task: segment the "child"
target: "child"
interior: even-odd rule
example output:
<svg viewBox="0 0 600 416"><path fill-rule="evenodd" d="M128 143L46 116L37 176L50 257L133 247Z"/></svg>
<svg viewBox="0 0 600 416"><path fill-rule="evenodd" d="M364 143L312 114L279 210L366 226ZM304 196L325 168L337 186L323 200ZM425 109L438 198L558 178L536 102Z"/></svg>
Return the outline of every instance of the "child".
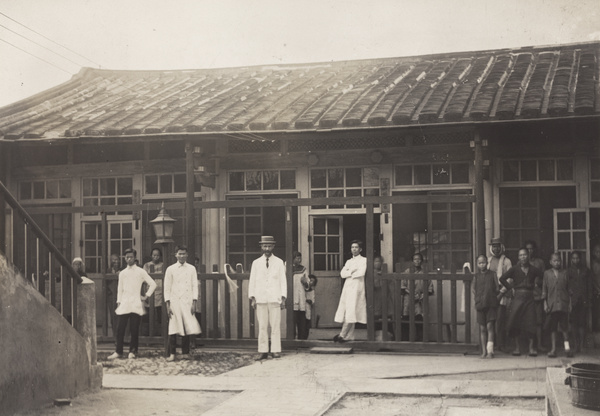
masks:
<svg viewBox="0 0 600 416"><path fill-rule="evenodd" d="M559 253L552 253L550 260L551 269L544 271L542 293L542 298L545 302L545 310L547 314L546 321L546 330L551 330L551 350L548 354L548 357L552 358L556 357L556 347L558 326L560 323L560 328L564 338L564 346L567 358L573 356L570 348L568 334L568 313L570 309L570 300L569 283L565 269L561 269L561 259Z"/></svg>
<svg viewBox="0 0 600 416"><path fill-rule="evenodd" d="M117 307L115 312L119 317L118 321L116 351L108 357L109 361L118 358L122 358L125 332L128 323L130 323L131 338L128 358L132 359L136 358L138 347L139 331L141 319L145 312L143 303L148 297L152 295L156 287L155 281L150 277L146 271L135 264L136 254L136 250L129 248L124 251L127 267L119 272L117 295ZM144 295L140 295L142 285L145 281L148 285L148 290Z"/></svg>
<svg viewBox="0 0 600 416"><path fill-rule="evenodd" d="M575 250L571 255L571 265L567 271L568 284L571 289L571 301L572 309L570 315L570 324L574 330L575 351L579 353L585 343L588 309L590 305L591 295L591 272L581 260L581 254Z"/></svg>
<svg viewBox="0 0 600 416"><path fill-rule="evenodd" d="M478 270L473 279L473 292L475 296L475 307L477 311L477 321L480 326L480 336L482 351L481 358L494 358L495 326L499 302L497 297L499 293L499 286L495 273L487 269L488 262L486 255L481 255L477 257L477 266Z"/></svg>
<svg viewBox="0 0 600 416"><path fill-rule="evenodd" d="M293 264L292 268L293 274L293 307L294 331L298 339L307 339L308 335L308 330L306 327L306 291L309 285L309 279L307 270L302 264L302 256L300 252L296 251L293 254Z"/></svg>
<svg viewBox="0 0 600 416"><path fill-rule="evenodd" d="M315 302L315 288L317 284L318 280L315 275L311 274L309 277L309 283L306 289L306 299L305 318L306 322L305 326L306 330L304 339L308 339L309 331L312 326L311 324L312 310L314 306Z"/></svg>

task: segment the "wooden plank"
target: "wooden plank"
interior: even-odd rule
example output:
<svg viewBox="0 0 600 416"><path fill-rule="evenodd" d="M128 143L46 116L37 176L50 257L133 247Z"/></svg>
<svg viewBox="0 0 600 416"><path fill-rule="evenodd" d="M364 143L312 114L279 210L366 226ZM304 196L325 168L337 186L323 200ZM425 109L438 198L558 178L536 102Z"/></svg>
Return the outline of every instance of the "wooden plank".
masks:
<svg viewBox="0 0 600 416"><path fill-rule="evenodd" d="M409 296L409 341L414 343L416 334L415 317L415 287L416 283L415 280L409 280L408 290Z"/></svg>
<svg viewBox="0 0 600 416"><path fill-rule="evenodd" d="M212 324L213 338L218 338L221 336L220 331L218 318L219 318L218 314L219 304L219 282L218 278L213 280L212 281ZM213 264L213 271L215 266L217 266Z"/></svg>
<svg viewBox="0 0 600 416"><path fill-rule="evenodd" d="M465 344L471 344L471 280L463 280L464 285L465 307Z"/></svg>
<svg viewBox="0 0 600 416"><path fill-rule="evenodd" d="M243 338L243 303L242 299L243 293L243 280L239 279L235 279L238 287L237 292L237 339Z"/></svg>
<svg viewBox="0 0 600 416"><path fill-rule="evenodd" d="M393 282L394 297L396 300L394 307L395 337L397 341L402 340L402 323L401 325L402 313L403 299L401 291L401 281L396 278ZM396 271L399 271L401 268L401 264L397 263L396 266Z"/></svg>
<svg viewBox="0 0 600 416"><path fill-rule="evenodd" d="M430 280L424 280L423 283L424 290L423 297L423 342L429 342L429 320L430 322L429 315L430 311L429 310L429 286Z"/></svg>
<svg viewBox="0 0 600 416"><path fill-rule="evenodd" d="M382 312L382 341L389 341L388 332L388 286L389 282L387 280L381 279L381 302L382 308L381 306ZM382 268L382 273L387 271L387 265L383 263Z"/></svg>
<svg viewBox="0 0 600 416"><path fill-rule="evenodd" d="M366 230L367 264L366 277L367 315L367 339L370 341L375 341L374 318L373 303L374 297L373 297L374 281L374 268L373 264L374 252L374 209L373 204L366 204Z"/></svg>
<svg viewBox="0 0 600 416"><path fill-rule="evenodd" d="M443 339L443 298L443 280L437 280L437 293L436 297L437 303L437 343L441 343ZM439 270L437 275L441 275L441 270Z"/></svg>
<svg viewBox="0 0 600 416"><path fill-rule="evenodd" d="M452 327L451 342L453 343L457 343L457 284L454 280L450 282L451 288L451 294L450 298L451 304L451 329Z"/></svg>
<svg viewBox="0 0 600 416"><path fill-rule="evenodd" d="M285 230L286 248L285 252L286 260L287 297L286 302L286 338L293 340L294 338L293 302L293 273L292 269L293 263L293 235L292 210L290 206L285 206Z"/></svg>
<svg viewBox="0 0 600 416"><path fill-rule="evenodd" d="M484 200L483 167L484 161L482 140L478 129L474 131L475 137L475 185L474 192L476 200L475 199L476 225L476 253L486 253L485 228L485 204Z"/></svg>
<svg viewBox="0 0 600 416"><path fill-rule="evenodd" d="M231 336L231 298L229 288L227 284L225 284L224 292L225 302L224 321L225 319L225 338L230 340Z"/></svg>
<svg viewBox="0 0 600 416"><path fill-rule="evenodd" d="M186 219L185 236L185 240L187 244L188 251L194 259L196 255L195 238L195 229L196 231L195 222L194 202L195 186L194 168L193 153L193 146L188 140L185 144L186 178L186 196L185 213Z"/></svg>
<svg viewBox="0 0 600 416"><path fill-rule="evenodd" d="M194 209L203 209L232 208L241 207L285 207L323 205L341 205L394 204L417 203L470 203L475 202L475 195L411 195L403 196L393 195L388 196L343 197L327 198L269 199L256 199L213 201L194 201ZM61 213L90 213L118 211L138 211L157 210L161 208L161 203L150 203L146 204L115 205L91 206L70 206L61 207ZM56 207L30 207L27 211L32 214L45 214L55 212ZM184 204L175 202L165 203L165 209L181 208Z"/></svg>
<svg viewBox="0 0 600 416"><path fill-rule="evenodd" d="M200 281L201 291L201 324L202 332L201 336L204 338L208 338L207 315L207 281L203 279L200 279L200 273L198 277ZM201 270L204 274L206 268L205 265L201 265Z"/></svg>

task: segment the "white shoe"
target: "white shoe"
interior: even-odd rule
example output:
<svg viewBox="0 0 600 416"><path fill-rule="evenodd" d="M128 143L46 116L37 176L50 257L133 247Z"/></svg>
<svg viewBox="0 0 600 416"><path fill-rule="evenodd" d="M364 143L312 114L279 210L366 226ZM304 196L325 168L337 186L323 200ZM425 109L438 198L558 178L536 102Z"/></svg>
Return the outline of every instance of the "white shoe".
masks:
<svg viewBox="0 0 600 416"><path fill-rule="evenodd" d="M131 352L128 354L128 358L131 359L135 359L136 357L135 353Z"/></svg>
<svg viewBox="0 0 600 416"><path fill-rule="evenodd" d="M116 352L115 352L106 358L109 360L114 360L118 358L122 358L122 355L121 355Z"/></svg>
<svg viewBox="0 0 600 416"><path fill-rule="evenodd" d="M182 354L181 357L181 359L189 360L190 358L190 354Z"/></svg>
<svg viewBox="0 0 600 416"><path fill-rule="evenodd" d="M175 356L176 355L172 354L165 360L169 362L175 361Z"/></svg>

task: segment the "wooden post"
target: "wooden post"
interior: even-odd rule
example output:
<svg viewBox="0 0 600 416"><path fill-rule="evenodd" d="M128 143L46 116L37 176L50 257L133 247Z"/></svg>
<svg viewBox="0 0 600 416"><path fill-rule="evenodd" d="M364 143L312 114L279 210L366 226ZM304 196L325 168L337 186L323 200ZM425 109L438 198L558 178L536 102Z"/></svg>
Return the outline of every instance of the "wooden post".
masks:
<svg viewBox="0 0 600 416"><path fill-rule="evenodd" d="M374 255L374 209L373 204L366 204L366 247L367 267L365 279L366 280L367 312L367 339L370 341L375 341L374 316L373 304L374 298L374 265L373 261Z"/></svg>
<svg viewBox="0 0 600 416"><path fill-rule="evenodd" d="M286 312L286 338L290 340L294 339L293 301L293 273L292 269L293 263L293 235L292 210L291 206L285 206L285 231L286 245L285 247L287 287Z"/></svg>
<svg viewBox="0 0 600 416"><path fill-rule="evenodd" d="M100 267L103 285L102 286L103 295L105 300L105 306L103 315L104 317L104 324L102 330L103 336L108 336L108 325L110 320L111 324L116 324L116 318L113 323L112 317L113 315L112 308L115 308L115 304L111 304L108 294L109 283L106 278L107 262L110 261L110 253L108 253L108 235L107 216L104 210L101 214L101 253L102 257ZM116 340L116 328L112 328L113 336Z"/></svg>
<svg viewBox="0 0 600 416"><path fill-rule="evenodd" d="M485 233L485 209L484 196L483 173L483 144L478 130L475 130L474 136L475 156L475 194L476 228L476 256L480 254L486 254Z"/></svg>
<svg viewBox="0 0 600 416"><path fill-rule="evenodd" d="M195 176L194 178L194 163L193 156L194 148L191 142L187 141L185 145L186 167L186 210L185 208L186 217L185 238L188 251L192 258L191 259L190 264L194 264L195 258L198 253L196 253L195 240L195 235L196 229L195 225L194 204Z"/></svg>
<svg viewBox="0 0 600 416"><path fill-rule="evenodd" d="M1 191L0 194L0 252L7 254L6 245L6 203L4 195ZM6 183L7 175L7 166L8 156L7 158L8 148L4 143L0 143L0 182Z"/></svg>

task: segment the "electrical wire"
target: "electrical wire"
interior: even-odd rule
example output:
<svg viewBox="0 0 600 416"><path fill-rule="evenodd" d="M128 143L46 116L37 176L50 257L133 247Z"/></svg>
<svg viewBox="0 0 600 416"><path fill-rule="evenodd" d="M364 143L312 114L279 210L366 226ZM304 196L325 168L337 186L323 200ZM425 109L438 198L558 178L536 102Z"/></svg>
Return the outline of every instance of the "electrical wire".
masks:
<svg viewBox="0 0 600 416"><path fill-rule="evenodd" d="M80 67L84 65L82 65L76 62L57 52L33 40L28 38L25 36L1 24L0 23L0 27L1 27L25 39L49 51L78 66Z"/></svg>
<svg viewBox="0 0 600 416"><path fill-rule="evenodd" d="M71 72L52 63L29 52L5 40L0 38L0 41L4 42L15 48L32 56L54 67L71 75L73 75L73 72Z"/></svg>
<svg viewBox="0 0 600 416"><path fill-rule="evenodd" d="M0 12L0 16L1 15L14 22L36 34L53 43L86 60L92 63L100 68L101 66L100 64L86 57L67 47L57 42L38 32L34 30L12 18L4 13Z"/></svg>

